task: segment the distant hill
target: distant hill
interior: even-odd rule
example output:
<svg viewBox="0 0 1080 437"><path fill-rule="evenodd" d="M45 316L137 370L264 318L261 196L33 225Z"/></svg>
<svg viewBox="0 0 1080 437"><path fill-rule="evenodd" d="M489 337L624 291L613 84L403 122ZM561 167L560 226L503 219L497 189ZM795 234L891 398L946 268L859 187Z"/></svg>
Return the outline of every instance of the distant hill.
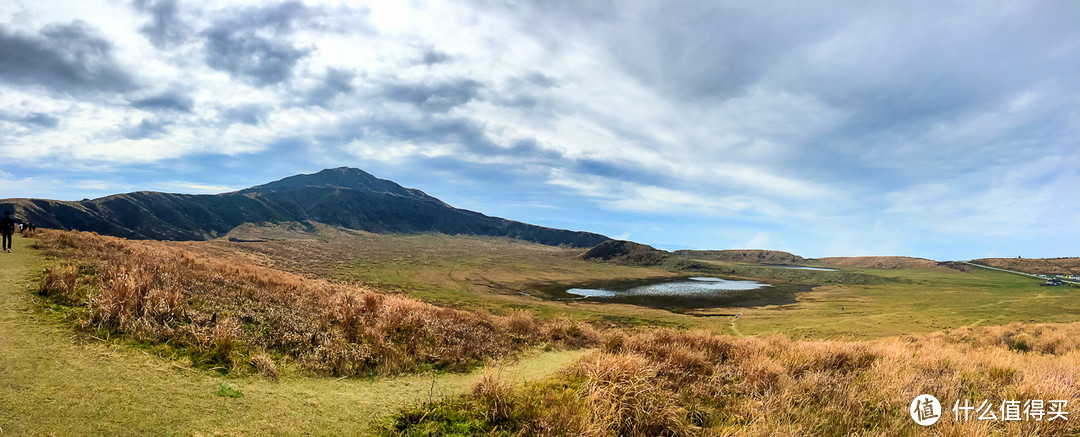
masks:
<svg viewBox="0 0 1080 437"><path fill-rule="evenodd" d="M568 245L576 247L592 247L610 238L599 234L542 227L485 215L477 212L455 208L419 190L403 187L391 181L377 178L359 169L344 167L296 176L234 192L212 195L194 195L142 191L80 201L63 201L39 199L0 199L0 210L14 210L17 218L43 227L81 230L134 239L197 240L216 238L245 223L313 222L378 233L418 233L429 232L510 237L550 245Z"/></svg>
<svg viewBox="0 0 1080 437"><path fill-rule="evenodd" d="M921 258L898 256L863 256L859 257L828 257L815 260L822 265L837 267L848 267L882 269L890 270L903 269L922 269L944 267L948 267L948 265L932 260Z"/></svg>
<svg viewBox="0 0 1080 437"><path fill-rule="evenodd" d="M802 263L806 261L803 257L786 252L770 250L747 250L676 250L673 254L684 258L700 260L716 261L739 262L763 264L792 265Z"/></svg>
<svg viewBox="0 0 1080 437"><path fill-rule="evenodd" d="M976 259L971 261L972 263L1033 274L1056 275L1075 275L1080 274L1080 258L1073 257L1071 258L1055 258L1039 259L1017 258L992 258Z"/></svg>
<svg viewBox="0 0 1080 437"><path fill-rule="evenodd" d="M651 246L624 240L608 240L597 245L582 255L583 259L595 261L610 262L623 265L640 266L659 266L672 255L666 251L656 249Z"/></svg>

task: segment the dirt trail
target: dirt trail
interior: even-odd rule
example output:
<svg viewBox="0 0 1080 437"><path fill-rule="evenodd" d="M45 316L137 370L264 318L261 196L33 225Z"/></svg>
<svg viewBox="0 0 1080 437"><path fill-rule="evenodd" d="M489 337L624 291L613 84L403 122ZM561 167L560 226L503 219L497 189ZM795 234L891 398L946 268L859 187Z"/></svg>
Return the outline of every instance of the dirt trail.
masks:
<svg viewBox="0 0 1080 437"><path fill-rule="evenodd" d="M31 240L15 237L14 253L0 253L0 435L250 435L281 434L350 435L365 434L371 423L404 406L468 391L480 373L421 375L362 380L285 376L279 384L261 377L228 378L190 368L183 361L171 361L127 347L101 343L77 344L72 331L53 316L36 312L32 298L44 262L30 246ZM584 351L538 353L515 362L489 369L514 382L546 376L583 355ZM225 398L216 394L222 382L234 383L244 394L239 398Z"/></svg>

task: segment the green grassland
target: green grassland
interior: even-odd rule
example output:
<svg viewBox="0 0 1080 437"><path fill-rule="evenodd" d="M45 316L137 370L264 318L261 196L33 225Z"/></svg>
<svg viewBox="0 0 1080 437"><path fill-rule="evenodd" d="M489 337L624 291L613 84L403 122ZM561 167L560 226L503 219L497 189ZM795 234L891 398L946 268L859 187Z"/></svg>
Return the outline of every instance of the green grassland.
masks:
<svg viewBox="0 0 1080 437"><path fill-rule="evenodd" d="M547 246L504 238L426 234L409 235L372 233L320 226L311 234L297 228L275 227L244 227L229 236L244 240L267 240L260 242L238 242L222 239L204 242L175 243L192 251L234 256L238 254L259 264L309 276L347 282L359 282L386 291L398 292L438 305L469 309L483 309L498 314L506 314L515 309L528 308L545 317L564 316L585 320L625 320L640 324L673 324L679 318L667 311L623 305L616 312L595 304L548 301L531 296L538 289L551 284L668 277L680 274L661 267L634 267L584 261L580 257L584 249Z"/></svg>
<svg viewBox="0 0 1080 437"><path fill-rule="evenodd" d="M99 341L74 331L58 312L35 297L45 262L30 246L31 240L15 236L13 253L0 257L0 435L361 435L398 409L469 392L473 383L487 371L515 381L532 380L552 373L578 359L585 351L536 351L513 362L491 363L485 370L469 373L432 373L362 379L314 377L300 372L284 372L279 382L260 376L224 376L214 371L197 370L184 360L159 357L125 341Z"/></svg>
<svg viewBox="0 0 1080 437"><path fill-rule="evenodd" d="M667 262L660 266L636 267L581 260L582 249L552 247L506 239L433 234L411 235L382 235L324 227L313 233L302 233L295 229L248 227L241 235L268 240L256 243L238 243L221 240L188 244L225 252L240 253L262 264L343 281L357 281L407 294L440 305L482 308L498 313L515 308L528 308L544 316L560 315L627 326L676 326L739 335L778 333L797 338L868 338L928 332L964 326L1006 324L1012 322L1068 322L1080 320L1080 290L1073 287L1042 287L1037 279L982 269L955 269L944 266L898 269L839 267L837 271L796 270L770 266L717 261L701 262ZM655 308L584 301L553 301L535 297L536 291L552 284L582 284L619 279L633 279L705 274L737 279L752 279L774 284L812 285L812 290L797 294L797 303L759 307L705 308L679 314Z"/></svg>
<svg viewBox="0 0 1080 437"><path fill-rule="evenodd" d="M850 284L836 284L816 287L810 292L801 293L796 304L742 310L739 319L729 321L722 332L746 335L765 333L780 333L795 337L831 338L840 337L866 338L929 332L965 326L988 325L1001 325L1013 322L1072 322L1080 320L1080 289L1072 287L1042 287L1039 280L1001 272L979 269L965 272L947 269L921 270L883 270L855 269L856 272L891 278L897 282L870 285Z"/></svg>
<svg viewBox="0 0 1080 437"><path fill-rule="evenodd" d="M938 331L962 326L1002 325L1014 322L1080 322L1080 289L1073 287L1041 287L1038 279L983 269L958 270L941 266L891 270L843 267L833 273L727 262L686 262L677 259L658 266L638 267L582 260L582 249L552 247L501 238L437 235L382 235L319 226L314 232L279 225L271 228L246 227L229 239L200 242L169 243L199 254L250 259L258 264L340 282L361 282L385 291L398 292L433 303L505 314L523 307L543 317L564 316L605 326L619 326L648 335L656 325L746 336L778 334L792 338L878 338ZM196 368L181 359L164 358L124 340L101 341L87 338L69 325L62 314L35 297L45 262L27 239L16 237L15 253L0 255L0 433L18 435L164 435L365 434L396 411L474 391L481 373L430 373L366 379L317 377L303 372L284 371L278 382L258 375L228 375ZM602 281L680 276L705 275L805 286L795 303L760 307L702 308L681 313L639 306L582 301L554 301L536 297L536 290L555 284L585 284ZM515 363L489 363L487 371L503 372L502 381L535 381L575 362L587 351L532 351Z"/></svg>

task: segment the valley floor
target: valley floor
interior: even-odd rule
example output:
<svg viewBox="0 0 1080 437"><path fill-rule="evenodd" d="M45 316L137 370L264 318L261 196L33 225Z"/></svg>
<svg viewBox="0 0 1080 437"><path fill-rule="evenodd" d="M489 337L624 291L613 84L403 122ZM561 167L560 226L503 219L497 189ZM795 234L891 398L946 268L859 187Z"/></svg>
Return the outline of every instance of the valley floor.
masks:
<svg viewBox="0 0 1080 437"><path fill-rule="evenodd" d="M581 260L577 250L527 244L509 240L431 235L395 236L324 231L307 239L263 238L258 242L136 242L84 233L41 234L35 251L31 240L17 237L14 254L0 254L0 435L557 435L924 435L909 419L908 404L921 392L939 395L947 409L954 402L1066 400L1069 420L981 421L943 420L930 435L1076 435L1080 402L1080 306L1073 287L1041 288L1030 278L982 269L972 271L937 265L922 269L891 269L848 266L837 272L813 272L734 263L713 263L709 274L816 285L791 305L693 310L689 315L660 309L582 301L552 301L522 293L539 284L681 275L687 272L650 267L632 267ZM522 358L469 373L422 373L398 377L338 378L296 368L301 361L283 357L279 382L246 371L219 373L167 355L181 349L177 336L160 335L154 348L135 343L142 318L134 317L110 330L77 329L80 305L104 305L85 294L124 291L131 276L142 281L144 306L158 286L191 298L192 310L176 328L204 323L227 325L217 312L241 298L275 311L291 307L278 298L338 290L329 297L364 297L320 302L330 312L299 313L304 321L319 313L329 321L296 344L314 343L318 334L345 332L349 321L383 337L354 336L355 347L367 347L380 338L410 357L419 356L412 341L431 331L451 339L465 339L455 327L485 327L487 335L467 337L481 343L525 331L539 337L510 350ZM415 315L419 310L433 316L424 323L368 323L386 314ZM290 353L288 349L233 349L228 359L242 364L259 353ZM598 351L544 351L583 337ZM261 339L260 323L233 323L251 339ZM381 373L416 372L437 361L429 360ZM102 332L124 333L125 339L100 339ZM476 365L502 354L489 353L469 363ZM380 374L371 366L360 372L338 374ZM409 298L460 308L433 307Z"/></svg>
<svg viewBox="0 0 1080 437"><path fill-rule="evenodd" d="M1014 322L1037 323L1066 323L1080 321L1080 300L1075 287L1041 287L1042 279L977 268L961 269L946 267L929 260L893 257L831 259L837 272L819 272L733 262L708 262L720 271L706 274L673 271L660 267L636 267L582 260L582 249L560 248L505 239L429 234L414 235L374 234L322 226L312 234L275 227L248 226L236 232L237 237L264 242L233 242L222 239L202 242L171 243L181 248L212 257L237 256L251 263L313 277L368 284L381 290L393 290L436 305L470 309L478 308L502 314L524 307L542 317L570 317L603 326L638 327L669 326L736 335L782 334L789 337L826 339L849 338L869 339L932 332L969 326L1003 325ZM799 293L795 304L699 309L682 314L658 308L593 301L557 301L531 296L545 284L575 284L616 279L641 279L677 275L717 276L734 279L750 279L772 284L791 283L812 286L811 290Z"/></svg>
<svg viewBox="0 0 1080 437"><path fill-rule="evenodd" d="M373 423L401 408L468 392L473 383L485 372L493 372L513 381L533 380L556 371L581 357L585 351L538 352L511 363L490 366L484 370L465 374L447 373L365 379L283 376L279 383L260 376L229 378L210 371L193 370L187 362L168 360L116 342L84 341L56 313L43 309L34 301L44 263L39 254L30 247L31 240L15 236L14 252L0 254L0 435L347 435L366 434ZM223 384L233 384L244 396L236 398L218 396Z"/></svg>

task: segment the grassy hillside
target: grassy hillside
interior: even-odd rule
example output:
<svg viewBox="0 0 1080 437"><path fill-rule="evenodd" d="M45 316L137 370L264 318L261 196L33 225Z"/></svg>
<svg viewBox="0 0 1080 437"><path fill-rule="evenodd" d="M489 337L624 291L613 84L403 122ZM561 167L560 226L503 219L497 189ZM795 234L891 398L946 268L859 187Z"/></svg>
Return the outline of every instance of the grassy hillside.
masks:
<svg viewBox="0 0 1080 437"><path fill-rule="evenodd" d="M807 260L799 256L787 252L770 250L754 250L745 249L741 250L679 250L672 253L675 255L689 259L746 263L766 264L789 265L805 263Z"/></svg>
<svg viewBox="0 0 1080 437"><path fill-rule="evenodd" d="M1033 274L1039 274L1052 275L1057 274L1080 275L1080 258L1062 258L1040 259L1010 258L986 258L973 260L973 263L999 268L1023 272Z"/></svg>
<svg viewBox="0 0 1080 437"><path fill-rule="evenodd" d="M924 269L949 268L936 261L920 258L897 256L863 256L859 257L828 257L815 260L818 264L833 267L848 267L870 269L892 270L901 269Z"/></svg>
<svg viewBox="0 0 1080 437"><path fill-rule="evenodd" d="M663 265L672 255L665 251L659 250L647 245L623 240L608 240L597 245L581 255L582 259L603 262L609 262L621 265L651 267Z"/></svg>
<svg viewBox="0 0 1080 437"><path fill-rule="evenodd" d="M47 267L40 294L68 312L68 317L86 333L103 338L118 335L143 343L160 352L188 355L197 367L213 367L232 372L254 371L276 378L281 362L322 374L351 375L404 372L427 368L462 370L488 359L504 357L541 344L559 347L581 347L595 343L596 334L590 326L564 320L537 320L530 312L515 312L506 316L440 307L365 287L330 283L257 266L232 257L204 257L154 241L132 241L80 232L48 230L38 236L37 246L54 261Z"/></svg>
<svg viewBox="0 0 1080 437"><path fill-rule="evenodd" d="M426 302L460 308L484 308L500 315L526 308L545 318L563 316L601 326L663 326L691 328L738 335L781 333L788 336L820 338L855 337L869 338L927 332L973 325L1004 324L1019 321L1044 322L1080 322L1080 302L1073 287L1040 287L1041 280L981 269L960 270L934 263L928 268L885 269L838 267L839 271L815 271L716 261L693 261L682 270L673 266L634 267L582 259L583 250L546 246L506 239L439 235L383 235L322 226L314 234L296 228L276 227L246 227L231 236L264 242L239 243L222 240L170 244L208 256L241 256L257 264L286 270L310 277L324 277L347 283L360 282L373 287L397 290ZM538 297L543 287L589 286L617 280L701 275L805 286L811 290L798 293L794 304L757 307L703 308L683 314L640 306L582 301L553 301Z"/></svg>
<svg viewBox="0 0 1080 437"><path fill-rule="evenodd" d="M684 314L643 307L584 301L552 301L522 294L541 284L687 274L672 267L635 267L583 260L581 251L505 239L437 235L383 235L327 227L311 232L279 226L248 229L234 241L184 242L132 241L77 232L44 231L36 241L45 263L27 257L26 239L18 238L15 257L24 273L46 271L28 283L2 284L0 376L11 383L0 386L0 427L19 434L37 423L44 434L69 429L108 434L217 433L354 434L375 420L389 435L579 435L917 435L905 409L916 393L928 392L943 400L1070 399L1070 413L1076 415L1080 324L1043 325L1032 322L1080 322L1080 305L1074 287L1039 287L1036 279L987 270L842 268L834 273L713 261L689 265L732 277L817 284L790 305L702 309ZM501 357L537 355L545 373L564 362L566 371L544 380L434 372L428 377L383 378L376 375L473 368ZM946 435L1065 435L1078 432L1071 422L971 423L941 423L934 431ZM575 355L541 349L598 345L601 350L577 362ZM327 375L372 375L373 380L335 378ZM438 396L463 392L471 386L471 395L447 398ZM148 408L164 398L170 408ZM430 303L453 302L455 309Z"/></svg>
<svg viewBox="0 0 1080 437"><path fill-rule="evenodd" d="M603 313L599 311L581 311L578 305L569 305L565 302L549 302L530 296L539 287L559 283L664 277L676 275L669 270L653 267L634 267L592 262L580 259L584 249L548 246L511 239L470 236L452 236L434 233L415 235L378 234L319 225L313 234L298 226L244 226L228 236L251 243L225 239L202 242L169 243L186 250L211 256L240 256L260 265L281 269L308 277L329 279L337 282L360 283L376 288L397 291L433 304L463 308L483 308L503 315L519 308L529 308L544 316L566 315L577 318L587 318ZM668 316L662 311L628 309L649 320Z"/></svg>
<svg viewBox="0 0 1080 437"><path fill-rule="evenodd" d="M477 382L468 396L405 410L383 429L384 435L607 435L646 436L670 435L823 436L854 435L871 436L1076 435L1080 430L1075 417L1080 410L1076 397L1080 387L1077 370L1080 366L1080 324L1060 325L1014 325L992 328L964 329L905 338L890 338L871 341L794 341L777 336L742 339L705 333L658 330L632 335L613 333L605 338L603 349L586 357L552 380L522 386L490 377ZM1068 400L1066 420L977 420L974 413L969 420L957 420L950 409L957 401L978 405L987 400L997 409L1003 400ZM925 429L913 423L908 410L913 399L923 393L934 395L945 407L939 422Z"/></svg>
<svg viewBox="0 0 1080 437"><path fill-rule="evenodd" d="M382 420L395 410L466 393L482 375L495 373L515 385L547 375L579 358L584 351L560 351L528 353L515 362L502 362L488 366L485 373L431 373L403 376L341 379L303 375L296 372L283 372L277 380L257 375L221 375L218 371L193 369L183 360L157 356L146 349L119 341L101 341L76 333L65 318L66 312L35 296L45 262L30 246L31 240L16 236L14 251L0 259L0 435L97 435L122 436L173 435L367 435L374 432L368 425Z"/></svg>

